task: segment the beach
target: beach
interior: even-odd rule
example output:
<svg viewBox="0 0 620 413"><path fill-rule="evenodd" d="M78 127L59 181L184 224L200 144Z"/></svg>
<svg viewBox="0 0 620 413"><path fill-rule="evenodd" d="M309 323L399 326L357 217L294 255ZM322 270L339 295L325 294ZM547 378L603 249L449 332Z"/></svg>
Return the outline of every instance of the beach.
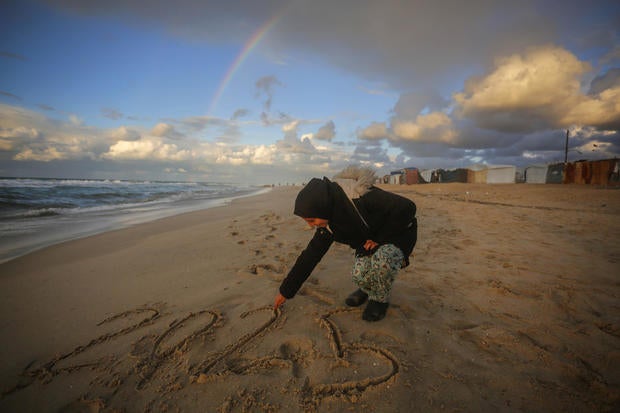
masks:
<svg viewBox="0 0 620 413"><path fill-rule="evenodd" d="M374 324L361 320L361 308L345 308L343 299L356 288L349 278L353 255L348 247L334 244L297 296L274 312L271 307L280 283L314 232L291 212L299 187L277 187L266 193L237 199L227 205L183 214L54 245L0 264L1 411L84 412L202 411L209 412L348 412L447 412L474 411L579 412L620 411L620 190L583 185L541 185L429 184L381 187L414 200L418 207L418 241L409 266L398 273L386 318Z"/></svg>

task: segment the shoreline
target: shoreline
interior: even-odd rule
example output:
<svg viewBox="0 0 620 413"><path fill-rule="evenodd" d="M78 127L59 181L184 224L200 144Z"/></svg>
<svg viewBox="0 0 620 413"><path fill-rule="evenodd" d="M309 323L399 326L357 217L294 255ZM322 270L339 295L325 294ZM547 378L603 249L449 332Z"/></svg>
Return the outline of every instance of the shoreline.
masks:
<svg viewBox="0 0 620 413"><path fill-rule="evenodd" d="M269 192L272 187L259 187L249 193L243 193L239 195L198 201L193 201L201 206L182 205L151 211L147 213L135 213L129 216L124 216L121 210L116 211L115 215L107 216L101 215L94 217L94 221L88 218L89 213L85 213L81 221L70 222L71 230L63 229L53 230L53 225L62 227L61 222L51 224L44 234L40 234L34 237L21 235L18 240L5 241L11 247L4 247L0 254L0 264L8 262L14 259L57 244L80 239L107 232L131 227L137 225L151 222L166 218L184 214L228 205L235 199L254 196ZM61 216L59 220L65 218Z"/></svg>
<svg viewBox="0 0 620 413"><path fill-rule="evenodd" d="M416 186L380 186L417 202L419 235L410 266L398 273L386 318L376 324L361 321L361 309L346 308L342 302L355 287L350 280L351 250L335 243L295 298L288 300L277 315L270 310L279 284L314 233L291 211L299 187L278 187L267 193L235 200L225 207L196 211L48 247L0 265L0 335L5 347L0 359L0 410L13 411L238 411L243 406L249 410L295 412L302 410L332 413L350 410L418 411L615 411L620 403L620 376L615 368L619 361L620 323L618 268L620 264L620 191L572 186L432 184Z"/></svg>

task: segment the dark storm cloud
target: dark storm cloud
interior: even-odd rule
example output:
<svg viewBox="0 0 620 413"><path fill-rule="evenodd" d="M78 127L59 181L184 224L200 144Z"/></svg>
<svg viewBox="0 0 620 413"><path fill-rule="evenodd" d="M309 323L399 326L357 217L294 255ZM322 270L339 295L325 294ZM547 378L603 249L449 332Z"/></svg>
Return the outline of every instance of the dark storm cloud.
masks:
<svg viewBox="0 0 620 413"><path fill-rule="evenodd" d="M281 16L269 34L269 47L281 51L306 52L367 78L385 82L393 86L417 87L422 82L448 80L455 75L454 68L472 70L488 63L499 53L511 53L532 45L559 41L565 37L590 40L580 47L590 50L594 46L608 46L617 30L613 10L618 11L617 3L612 1L585 2L543 1L526 0L518 2L503 0L497 1L479 0L464 2L455 0L428 2L389 0L379 2L372 0L321 0L294 2L287 0L256 1L182 0L171 2L160 0L146 4L140 0L111 0L104 2L85 2L77 0L47 0L50 4L83 14L112 16L129 22L139 20L163 27L176 34L206 41L244 41L273 16ZM600 22L595 26L578 23L595 17Z"/></svg>

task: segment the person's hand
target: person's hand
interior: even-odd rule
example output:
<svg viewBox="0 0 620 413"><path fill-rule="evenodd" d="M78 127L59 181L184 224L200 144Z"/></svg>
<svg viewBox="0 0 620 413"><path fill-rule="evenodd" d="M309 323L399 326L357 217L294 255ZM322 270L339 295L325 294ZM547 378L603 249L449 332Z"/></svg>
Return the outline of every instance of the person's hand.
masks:
<svg viewBox="0 0 620 413"><path fill-rule="evenodd" d="M367 251L369 251L377 247L379 244L375 242L372 240L367 240L364 245L364 249Z"/></svg>
<svg viewBox="0 0 620 413"><path fill-rule="evenodd" d="M275 299L274 304L274 310L277 310L286 300L286 298L280 293L278 293Z"/></svg>

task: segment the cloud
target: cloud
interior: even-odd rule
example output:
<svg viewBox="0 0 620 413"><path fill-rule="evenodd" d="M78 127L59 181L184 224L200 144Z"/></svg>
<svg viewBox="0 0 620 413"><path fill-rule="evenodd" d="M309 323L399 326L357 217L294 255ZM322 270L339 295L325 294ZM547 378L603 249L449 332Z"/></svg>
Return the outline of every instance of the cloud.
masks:
<svg viewBox="0 0 620 413"><path fill-rule="evenodd" d="M154 138L143 138L138 141L120 141L110 146L109 151L101 155L102 159L121 160L164 160L177 161L190 159L191 155L190 151L178 148L177 145L165 143L162 139Z"/></svg>
<svg viewBox="0 0 620 413"><path fill-rule="evenodd" d="M68 118L69 118L70 123L74 125L75 126L81 126L83 123L83 121L78 115L74 114L70 114Z"/></svg>
<svg viewBox="0 0 620 413"><path fill-rule="evenodd" d="M588 93L584 93L584 82L592 70L591 66L563 48L554 45L526 49L521 53L498 58L486 73L470 78L466 83L463 91L453 94L453 100L449 101L429 93L409 93L401 95L392 112L394 116L387 122L374 122L357 132L358 139L369 141L386 141L390 145L401 150L404 158L416 163L435 167L439 165L454 166L455 159L489 160L493 163L523 164L527 159L541 161L559 161L563 154L563 130L569 127L573 130L589 130L591 135L583 138L590 157L617 156L618 145L609 136L617 137L620 126L620 90L617 71L613 68L593 79Z"/></svg>
<svg viewBox="0 0 620 413"><path fill-rule="evenodd" d="M55 111L55 108L51 106L44 104L37 104L36 106L41 109L47 111Z"/></svg>
<svg viewBox="0 0 620 413"><path fill-rule="evenodd" d="M564 49L554 46L531 48L523 55L517 54L497 59L493 70L483 77L470 78L465 86L465 90L453 96L458 107L457 111L460 116L471 119L482 128L506 132L531 132L539 129L564 127L563 117L577 101L580 95L580 78L590 69L590 65L581 61L574 55Z"/></svg>
<svg viewBox="0 0 620 413"><path fill-rule="evenodd" d="M382 96L390 94L390 93L389 89L385 83L374 88L370 88L365 86L358 86L358 89L370 95L378 96Z"/></svg>
<svg viewBox="0 0 620 413"><path fill-rule="evenodd" d="M274 76L265 76L258 79L255 83L255 87L256 91L255 93L257 98L263 98L263 108L264 112L268 113L270 112L273 98L274 88L277 86L282 86L282 83Z"/></svg>
<svg viewBox="0 0 620 413"><path fill-rule="evenodd" d="M54 147L49 147L38 150L30 148L25 149L15 155L14 159L20 161L31 160L29 161L49 162L55 160L59 160L68 159L67 154L60 151Z"/></svg>
<svg viewBox="0 0 620 413"><path fill-rule="evenodd" d="M614 44L616 45L613 45L609 52L602 57L599 62L602 65L612 64L616 64L620 63L620 45Z"/></svg>
<svg viewBox="0 0 620 413"><path fill-rule="evenodd" d="M596 77L592 80L588 94L591 95L597 95L605 91L605 90L620 86L620 68L612 68L605 73Z"/></svg>
<svg viewBox="0 0 620 413"><path fill-rule="evenodd" d="M95 128L76 122L48 118L40 113L14 106L0 104L0 157L15 170L23 170L25 164L32 170L44 170L37 163L96 161L88 168L106 171L106 176L110 176L118 162L122 162L124 171L139 170L149 170L155 175L168 169L168 173L177 173L181 170L187 171L188 179L204 179L203 171L209 169L210 176L236 181L242 180L255 182L259 179L272 179L281 174L292 177L303 177L311 173L324 173L331 170L336 165L345 165L349 155L339 149L316 148L308 138L299 138L300 126L313 122L301 120L290 121L282 125L282 138L270 144L240 144L232 142L211 142L201 139L203 132L190 127L183 139L171 141L169 135L182 132L176 131L176 125L186 126L191 123L178 121L174 126L168 123L159 123L148 129L126 126L115 128ZM225 129L232 127L232 123L220 122ZM259 174L255 174L256 168L268 168Z"/></svg>
<svg viewBox="0 0 620 413"><path fill-rule="evenodd" d="M182 126L190 129L196 131L201 131L210 126L217 126L221 125L226 122L216 117L208 116L191 116L178 121Z"/></svg>
<svg viewBox="0 0 620 413"><path fill-rule="evenodd" d="M392 128L394 135L394 140L408 140L422 142L441 142L450 144L454 142L457 134L452 124L452 120L443 112L433 112L426 115L418 115L414 121L406 121L395 119L392 123Z"/></svg>
<svg viewBox="0 0 620 413"><path fill-rule="evenodd" d="M393 110L394 113L397 118L410 119L414 118L425 110L432 111L437 111L447 106L449 102L436 91L430 90L420 92L412 92L401 94Z"/></svg>
<svg viewBox="0 0 620 413"><path fill-rule="evenodd" d="M0 129L3 140L2 149L10 153L10 157L17 160L33 160L46 162L57 159L94 159L100 151L107 147L110 138L105 131L95 128L85 126L76 120L67 122L51 119L41 114L19 107L0 104Z"/></svg>
<svg viewBox="0 0 620 413"><path fill-rule="evenodd" d="M0 90L0 95L4 96L17 100L22 100L22 98L12 93Z"/></svg>
<svg viewBox="0 0 620 413"><path fill-rule="evenodd" d="M316 149L308 138L301 140L298 137L298 128L300 124L300 120L296 120L283 125L281 129L284 133L283 139L276 141L276 147L281 150L287 153L306 154L312 154L316 153Z"/></svg>
<svg viewBox="0 0 620 413"><path fill-rule="evenodd" d="M233 114L231 117L231 120L236 120L242 117L248 116L249 112L247 109L237 109Z"/></svg>
<svg viewBox="0 0 620 413"><path fill-rule="evenodd" d="M319 128L318 132L314 135L314 139L327 141L331 141L335 136L335 123L331 120Z"/></svg>
<svg viewBox="0 0 620 413"><path fill-rule="evenodd" d="M0 57L1 57L18 60L23 61L28 61L28 59L22 55L5 51L0 51Z"/></svg>
<svg viewBox="0 0 620 413"><path fill-rule="evenodd" d="M389 164L390 160L387 154L387 149L377 142L362 142L356 146L353 153L350 158L351 164L360 164L365 166L369 166L377 168L383 167L385 164Z"/></svg>
<svg viewBox="0 0 620 413"><path fill-rule="evenodd" d="M369 126L357 131L357 138L364 140L375 140L388 139L389 133L385 122L372 122Z"/></svg>
<svg viewBox="0 0 620 413"><path fill-rule="evenodd" d="M141 135L139 131L134 129L129 128L125 126L120 127L110 131L109 135L114 141L118 141L122 140L127 141L134 141L140 139Z"/></svg>
<svg viewBox="0 0 620 413"><path fill-rule="evenodd" d="M174 126L166 123L159 123L152 128L151 133L154 136L159 137L163 137L174 140L182 139L185 136L175 130Z"/></svg>
<svg viewBox="0 0 620 413"><path fill-rule="evenodd" d="M561 120L564 125L587 125L595 127L601 130L620 130L620 85L605 90L593 97L582 96Z"/></svg>
<svg viewBox="0 0 620 413"><path fill-rule="evenodd" d="M30 140L38 138L41 135L37 129L33 128L24 127L20 126L15 128L0 128L0 137L4 138L19 139L28 139Z"/></svg>
<svg viewBox="0 0 620 413"><path fill-rule="evenodd" d="M280 16L261 42L262 51L269 56L301 55L342 68L361 79L394 88L414 88L420 85L441 85L447 82L461 81L500 54L512 54L531 46L569 41L581 52L587 52L596 58L601 58L617 45L617 2L613 0L597 0L596 5L580 1L569 3L558 0L489 1L485 0L426 2L389 0L379 3L373 0L321 0L293 2L286 0L259 2L248 0L221 1L213 0L180 0L176 2L157 2L156 6L145 6L142 0L109 0L104 3L73 0L46 0L56 7L88 15L112 17L129 24L142 25L147 24L176 36L212 43L221 42L243 44L262 26L274 16ZM597 24L583 24L594 20ZM441 21L441 30L435 23Z"/></svg>
<svg viewBox="0 0 620 413"><path fill-rule="evenodd" d="M18 127L0 127L0 151L11 151L19 148L21 142L25 142L27 141L32 142L39 138L40 134L38 130L34 128L20 126Z"/></svg>
<svg viewBox="0 0 620 413"><path fill-rule="evenodd" d="M112 108L103 108L102 107L101 112L103 116L109 119L116 120L120 119L124 117L123 113L122 113L116 109Z"/></svg>

